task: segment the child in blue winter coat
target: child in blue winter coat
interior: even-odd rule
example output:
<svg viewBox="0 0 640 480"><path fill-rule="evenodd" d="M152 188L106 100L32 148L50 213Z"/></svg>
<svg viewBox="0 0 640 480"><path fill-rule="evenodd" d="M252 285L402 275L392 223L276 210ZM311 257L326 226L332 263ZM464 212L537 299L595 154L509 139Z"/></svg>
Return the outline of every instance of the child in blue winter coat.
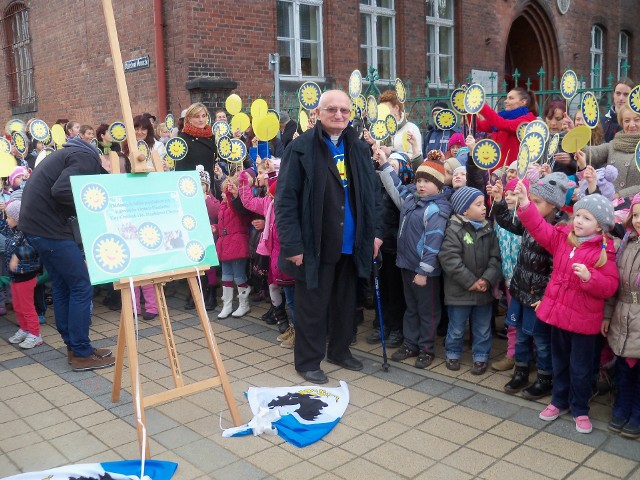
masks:
<svg viewBox="0 0 640 480"><path fill-rule="evenodd" d="M390 358L395 361L401 361L416 356L415 367L424 369L430 365L434 358L434 341L440 315L441 268L437 258L444 236L447 221L451 213L451 206L442 190L444 186L444 167L440 162L426 161L419 166L415 174L415 184L403 185L382 154L376 153L375 158L380 158L381 179L386 191L400 210L400 223L397 240L398 249L396 264L401 270L406 306L403 322L404 343Z"/></svg>

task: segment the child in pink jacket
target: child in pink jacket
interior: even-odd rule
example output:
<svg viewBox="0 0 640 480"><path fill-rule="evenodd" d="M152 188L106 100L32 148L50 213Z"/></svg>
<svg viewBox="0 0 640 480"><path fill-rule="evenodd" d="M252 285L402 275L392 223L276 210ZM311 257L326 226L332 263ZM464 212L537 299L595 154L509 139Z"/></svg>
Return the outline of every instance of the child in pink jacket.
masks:
<svg viewBox="0 0 640 480"><path fill-rule="evenodd" d="M239 196L245 208L265 217L265 227L261 235L257 250L259 254L270 257L268 281L270 296L281 335L277 338L282 341L281 345L286 348L293 348L295 340L293 311L294 285L294 278L282 273L278 266L278 260L280 249L280 244L275 222L275 212L273 200L276 187L276 177L270 178L269 193L264 197L255 197L252 192L251 185L251 177L243 170L239 175ZM284 290L286 301L289 306L291 318L291 324L287 319L284 302L280 290L281 286Z"/></svg>
<svg viewBox="0 0 640 480"><path fill-rule="evenodd" d="M250 216L242 215L235 211L231 204L233 198L238 196L237 177L227 177L222 185L222 199L218 214L218 223L212 226L213 234L218 236L216 243L216 249L222 270L222 278L223 292L222 296L223 306L217 317L222 320L230 315L234 317L241 317L250 312L250 289L247 276L247 265L249 257L249 227L251 220ZM232 307L234 287L234 282L238 290L239 307L234 311Z"/></svg>
<svg viewBox="0 0 640 480"><path fill-rule="evenodd" d="M571 410L578 433L590 433L593 428L588 415L593 361L596 355L596 345L604 315L605 300L617 291L619 276L615 261L615 250L612 239L607 234L614 226L614 212L610 202L600 194L592 194L574 204L574 215L571 224L553 226L544 221L536 208L532 208L523 183L519 182L515 190L520 204L517 214L522 224L541 246L553 255L553 271L537 313L538 318L551 326L551 349L554 378L551 403L539 414L541 420L552 421Z"/></svg>

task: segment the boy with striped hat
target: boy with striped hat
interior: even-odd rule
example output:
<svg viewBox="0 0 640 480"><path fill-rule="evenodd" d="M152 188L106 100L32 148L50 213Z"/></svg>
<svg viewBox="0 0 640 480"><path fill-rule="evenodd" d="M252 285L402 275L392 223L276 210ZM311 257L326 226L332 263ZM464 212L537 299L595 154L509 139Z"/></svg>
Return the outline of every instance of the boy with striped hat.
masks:
<svg viewBox="0 0 640 480"><path fill-rule="evenodd" d="M415 174L415 184L405 185L401 183L390 164L385 163L386 158L382 157L381 172L382 182L389 195L401 212L397 243L398 244L396 265L401 269L406 305L406 309L403 319L404 344L390 357L395 361L401 361L416 356L415 367L424 369L432 363L435 353L434 346L436 331L440 317L440 308L441 270L438 257L448 219L451 213L451 206L443 190L445 173L442 163L427 160L418 167Z"/></svg>

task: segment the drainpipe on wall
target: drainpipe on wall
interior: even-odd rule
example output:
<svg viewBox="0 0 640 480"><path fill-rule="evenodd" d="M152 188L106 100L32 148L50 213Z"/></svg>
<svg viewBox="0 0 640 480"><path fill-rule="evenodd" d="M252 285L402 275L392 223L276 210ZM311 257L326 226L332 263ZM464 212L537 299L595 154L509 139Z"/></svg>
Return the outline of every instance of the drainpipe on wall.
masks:
<svg viewBox="0 0 640 480"><path fill-rule="evenodd" d="M154 0L154 19L155 41L156 72L157 80L157 104L158 110L156 114L158 122L162 122L167 114L167 89L166 84L165 61L163 34L162 0Z"/></svg>

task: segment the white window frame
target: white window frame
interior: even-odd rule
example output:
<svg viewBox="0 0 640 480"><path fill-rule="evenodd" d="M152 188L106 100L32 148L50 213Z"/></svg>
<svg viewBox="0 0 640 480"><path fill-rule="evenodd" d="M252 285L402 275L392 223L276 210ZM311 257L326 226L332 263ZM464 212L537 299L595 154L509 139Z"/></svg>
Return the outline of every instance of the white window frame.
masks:
<svg viewBox="0 0 640 480"><path fill-rule="evenodd" d="M378 48L379 48L377 36L377 23L378 17L391 17L391 32L390 59L390 78L384 78L380 77L377 83L387 83L397 77L396 72L396 37L395 18L396 14L395 9L395 0L391 0L391 8L387 8L364 4L360 3L360 15L364 14L371 17L369 36L370 44L364 44L360 43L360 54L365 47L367 50L367 69L373 65L377 70L378 62ZM377 0L369 0L374 4ZM368 72L362 72L364 76Z"/></svg>
<svg viewBox="0 0 640 480"><path fill-rule="evenodd" d="M604 29L598 25L593 25L591 31L591 45L590 49L591 63L591 69L590 73L591 83L591 88L602 88L602 83L605 57L604 54L604 48L605 36ZM594 69L596 63L595 58L600 57L600 69L597 78L595 74ZM600 32L601 44L599 48L595 45L596 30Z"/></svg>
<svg viewBox="0 0 640 480"><path fill-rule="evenodd" d="M293 57L291 58L292 70L293 74L280 74L280 78L284 80L301 79L309 80L324 81L324 60L323 27L323 14L322 10L323 4L323 0L276 0L280 2L292 4L293 10L293 37L277 37L277 41L293 41L294 47ZM317 43L301 40L300 29L300 5L308 5L318 7L318 23L317 27L318 31L318 63L318 76L310 76L302 74L301 60L301 43Z"/></svg>
<svg viewBox="0 0 640 480"><path fill-rule="evenodd" d="M618 58L618 79L622 77L622 65L626 60L628 64L629 55L630 35L624 31L620 31L619 35ZM623 50L623 44L625 45ZM628 70L626 76L628 76Z"/></svg>
<svg viewBox="0 0 640 480"><path fill-rule="evenodd" d="M440 18L438 10L436 8L436 17L426 15L427 36L428 41L428 31L429 25L436 29L434 37L435 40L434 53L429 53L429 48L427 48L427 63L430 67L433 60L434 65L431 69L432 75L436 78L430 78L430 85L439 88L447 88L455 85L455 42L454 19L446 19ZM452 48L451 59L451 71L446 73L443 78L442 72L440 72L440 64L439 60L441 56L439 42L440 32L440 28L446 28L451 30L451 44ZM454 0L444 0L451 3L452 17L454 12L455 4ZM440 3L443 0L426 0L427 4L434 2ZM446 80L450 75L451 83L447 83Z"/></svg>

